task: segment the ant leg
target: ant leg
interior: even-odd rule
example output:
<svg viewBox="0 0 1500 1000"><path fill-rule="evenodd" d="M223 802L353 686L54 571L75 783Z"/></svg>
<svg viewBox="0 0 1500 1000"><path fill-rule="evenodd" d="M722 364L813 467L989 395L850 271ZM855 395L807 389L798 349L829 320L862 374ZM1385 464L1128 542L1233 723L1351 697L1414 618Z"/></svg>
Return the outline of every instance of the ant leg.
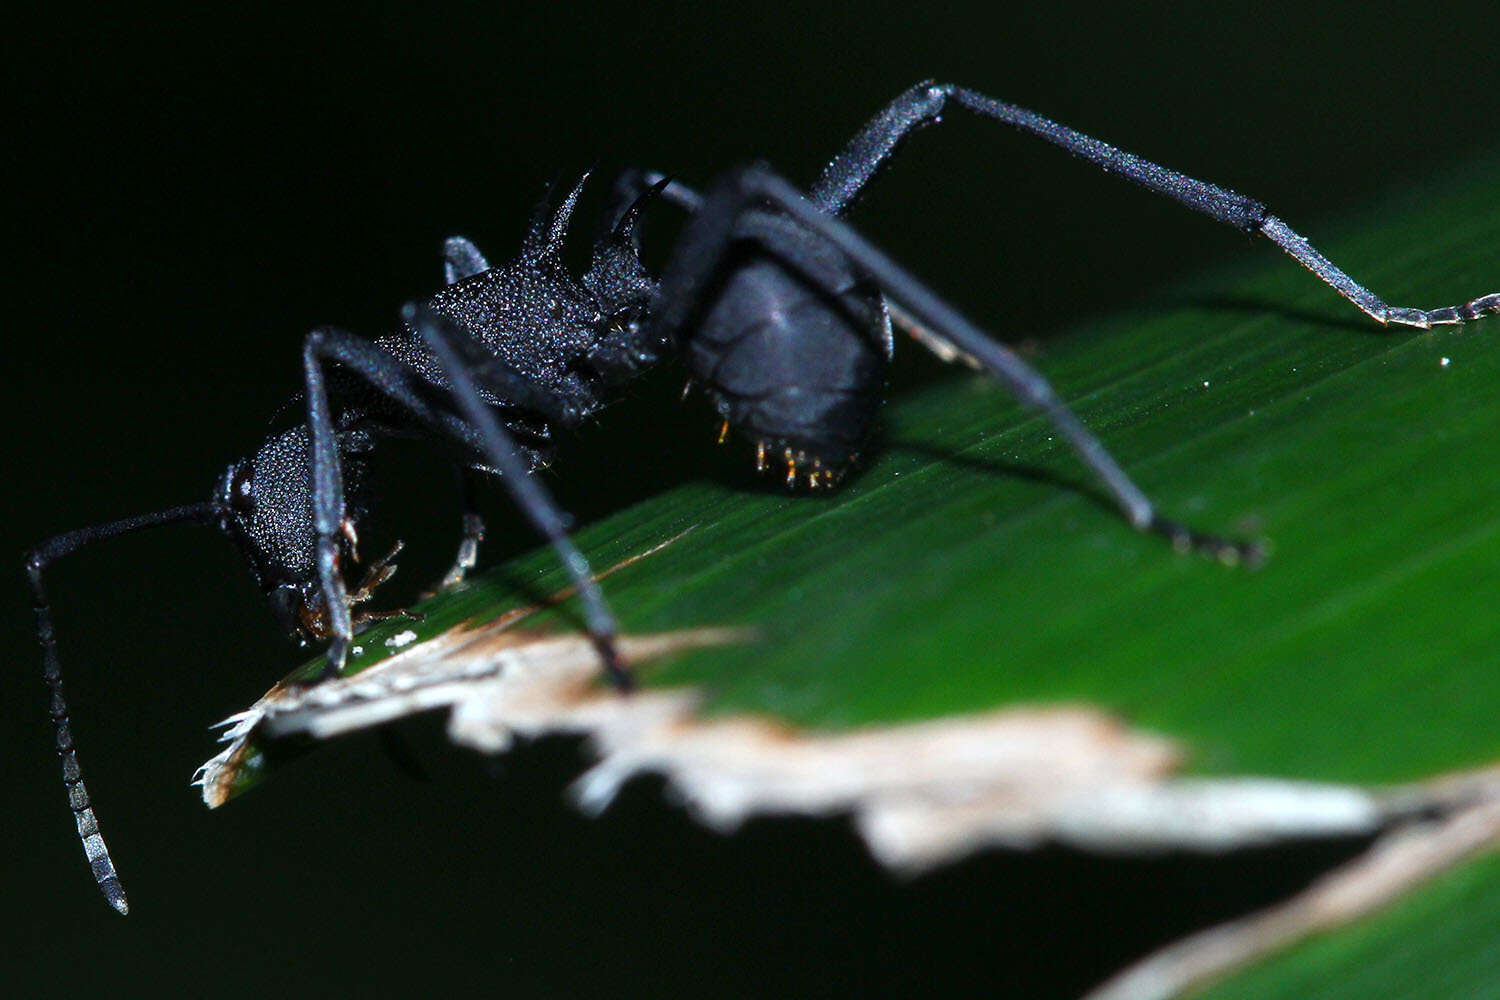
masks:
<svg viewBox="0 0 1500 1000"><path fill-rule="evenodd" d="M333 327L314 330L304 341L303 358L312 445L311 467L319 578L333 638L328 653L327 677L341 673L352 637L347 592L338 570L338 537L343 530L344 504L335 427L331 417L322 365L327 362L338 363L428 426L455 439L492 463L524 514L553 547L583 599L588 628L612 681L624 691L632 684L615 647L616 626L587 563L567 536L566 517L531 471L513 437L500 426L488 404L479 397L473 378L455 352L470 350L461 332L436 325L429 314L406 309L408 324L438 345L432 351L452 382L454 397L466 414L463 418L431 403L429 387L416 372L374 344Z"/></svg>
<svg viewBox="0 0 1500 1000"><path fill-rule="evenodd" d="M828 215L843 215L908 135L924 126L938 122L950 102L978 115L1027 132L1126 179L1237 229L1269 238L1294 259L1376 321L1425 328L1441 324L1456 324L1500 311L1500 292L1484 295L1463 304L1428 310L1391 306L1347 275L1259 202L1144 159L1048 119L1032 111L950 84L923 82L903 93L874 117L827 167L806 198Z"/></svg>
<svg viewBox="0 0 1500 1000"><path fill-rule="evenodd" d="M679 324L692 314L696 299L706 292L735 237L735 224L742 214L768 202L841 250L920 325L971 358L1011 391L1022 404L1041 413L1056 427L1092 473L1100 479L1127 520L1138 530L1162 535L1179 550L1197 550L1229 563L1259 560L1263 554L1256 544L1201 534L1159 516L1152 502L1121 468L1099 439L1067 408L1044 377L1010 349L995 341L848 225L822 211L782 178L761 167L753 167L731 175L711 192L702 210L687 227L662 280L662 321Z"/></svg>
<svg viewBox="0 0 1500 1000"><path fill-rule="evenodd" d="M457 469L462 503L462 537L454 563L437 584L420 596L425 600L462 583L468 573L477 564L478 548L484 537L484 521L478 512L472 472L464 468Z"/></svg>
<svg viewBox="0 0 1500 1000"><path fill-rule="evenodd" d="M332 679L342 675L353 632L348 597L338 565L338 539L345 529L346 513L339 453L322 365L324 360L341 360L337 347L341 338L327 330L315 330L304 340L303 353L304 382L307 396L313 519L316 536L316 561L327 624L332 637L326 656L322 679Z"/></svg>
<svg viewBox="0 0 1500 1000"><path fill-rule="evenodd" d="M454 328L449 344L464 366L464 372L472 381L509 405L538 414L548 422L566 427L576 427L586 415L574 404L514 370L482 343L466 333Z"/></svg>
<svg viewBox="0 0 1500 1000"><path fill-rule="evenodd" d="M658 171L647 171L631 168L624 171L616 178L611 193L609 206L601 217L601 229L605 231L612 229L641 196L660 185L658 196L664 201L690 214L695 214L701 209L703 200L702 195L689 186Z"/></svg>
<svg viewBox="0 0 1500 1000"><path fill-rule="evenodd" d="M335 328L318 328L304 339L302 357L310 439L310 475L318 577L331 638L324 670L324 680L342 675L353 633L349 596L338 565L338 539L346 534L346 513L336 427L331 413L323 367L327 361L340 364L427 425L472 447L478 447L478 438L461 419L432 405L423 389L424 384L417 373L370 342Z"/></svg>
<svg viewBox="0 0 1500 1000"><path fill-rule="evenodd" d="M461 236L448 237L444 244L444 266L445 284L452 284L460 280L491 269L491 265L474 243Z"/></svg>
<svg viewBox="0 0 1500 1000"><path fill-rule="evenodd" d="M176 523L211 523L219 514L215 503L198 503L68 532L49 539L27 554L25 565L37 618L37 636L44 655L43 680L50 693L50 715L54 730L56 750L62 761L63 778L78 834L97 885L109 904L122 915L128 912L128 901L99 827L90 797L83 781L71 729L69 711L62 690L61 667L50 605L43 582L43 572L51 563L92 543L147 528Z"/></svg>
<svg viewBox="0 0 1500 1000"><path fill-rule="evenodd" d="M347 598L351 609L372 599L376 590L392 577L396 571L394 560L404 547L402 542L398 540L387 554L368 565L363 580ZM352 625L356 632L360 631L370 623L377 622L399 617L415 621L423 620L423 615L404 608L381 611L361 611L352 615Z"/></svg>
<svg viewBox="0 0 1500 1000"><path fill-rule="evenodd" d="M529 474L512 439L479 394L475 379L461 357L467 337L445 318L424 307L408 304L402 312L405 322L419 333L452 384L453 394L463 413L482 437L484 455L494 464L513 499L536 530L549 542L572 579L582 601L589 634L599 652L610 680L622 691L633 687L632 677L619 654L616 644L618 627L588 563L569 537L567 518L539 480Z"/></svg>

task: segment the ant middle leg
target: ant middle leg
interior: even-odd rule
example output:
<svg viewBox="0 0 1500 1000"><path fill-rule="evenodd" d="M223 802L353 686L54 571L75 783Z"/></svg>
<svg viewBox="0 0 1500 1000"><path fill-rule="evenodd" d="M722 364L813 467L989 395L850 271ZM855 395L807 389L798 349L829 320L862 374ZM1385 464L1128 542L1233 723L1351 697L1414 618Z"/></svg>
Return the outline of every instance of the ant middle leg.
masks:
<svg viewBox="0 0 1500 1000"><path fill-rule="evenodd" d="M618 624L600 589L587 560L570 539L568 518L540 481L525 467L513 439L496 418L493 410L479 394L479 384L485 373L466 364L462 356L476 346L456 325L429 308L410 303L402 311L403 320L420 335L450 381L452 394L463 414L479 436L483 454L493 464L516 505L538 533L548 541L571 578L582 603L589 635L600 655L607 676L618 689L626 692L634 687L633 678L617 649Z"/></svg>

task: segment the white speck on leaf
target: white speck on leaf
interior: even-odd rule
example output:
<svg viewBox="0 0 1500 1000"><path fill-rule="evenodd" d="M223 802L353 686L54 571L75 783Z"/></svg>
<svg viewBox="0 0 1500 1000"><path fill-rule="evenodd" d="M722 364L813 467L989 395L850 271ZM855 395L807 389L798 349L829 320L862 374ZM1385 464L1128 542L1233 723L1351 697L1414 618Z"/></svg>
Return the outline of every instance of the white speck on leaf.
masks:
<svg viewBox="0 0 1500 1000"><path fill-rule="evenodd" d="M1445 356L1440 358L1440 366L1445 368L1450 367L1451 359Z"/></svg>
<svg viewBox="0 0 1500 1000"><path fill-rule="evenodd" d="M398 649L411 643L417 639L417 634L411 630L405 630L385 640L385 645L394 649Z"/></svg>

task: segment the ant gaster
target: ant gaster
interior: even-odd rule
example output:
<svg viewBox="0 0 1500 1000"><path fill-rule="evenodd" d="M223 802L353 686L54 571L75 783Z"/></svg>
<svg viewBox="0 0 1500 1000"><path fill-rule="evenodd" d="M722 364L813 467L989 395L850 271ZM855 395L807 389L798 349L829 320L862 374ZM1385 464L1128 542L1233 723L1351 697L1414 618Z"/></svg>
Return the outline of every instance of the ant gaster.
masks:
<svg viewBox="0 0 1500 1000"><path fill-rule="evenodd" d="M568 538L567 519L532 472L547 460L553 427L572 427L611 401L626 382L670 353L680 355L728 427L755 444L757 466L783 472L788 487L834 486L856 456L882 400L893 323L942 356L966 358L1052 422L1136 529L1164 535L1179 550L1196 549L1230 562L1257 557L1255 545L1203 535L1166 520L1032 366L986 334L841 219L903 140L953 105L1021 130L1245 233L1266 237L1376 321L1426 328L1500 312L1500 292L1434 311L1389 306L1352 279L1258 202L1147 161L1020 108L960 87L922 82L899 96L863 128L807 191L799 190L762 165L736 170L703 195L653 173L627 172L616 185L587 269L576 278L562 264L561 254L578 187L554 211L544 200L516 259L493 268L472 243L456 237L445 243L446 288L403 311L402 327L371 342L331 327L314 330L303 342L302 369L307 421L269 438L252 457L228 467L208 501L57 535L27 556L57 743L72 811L98 886L122 914L127 902L79 774L42 575L47 564L89 543L166 523L214 524L239 545L283 626L296 638L328 641L326 678L341 674L356 623L372 616L351 613L389 573L389 557L376 563L351 594L341 570L355 555L367 453L387 433L426 433L456 446L464 466L497 476L523 515L553 547L576 586L604 671L622 691L631 676L615 650L616 624L584 558ZM659 198L689 216L659 280L642 265L636 230L643 209ZM472 566L483 525L470 510L450 585Z"/></svg>

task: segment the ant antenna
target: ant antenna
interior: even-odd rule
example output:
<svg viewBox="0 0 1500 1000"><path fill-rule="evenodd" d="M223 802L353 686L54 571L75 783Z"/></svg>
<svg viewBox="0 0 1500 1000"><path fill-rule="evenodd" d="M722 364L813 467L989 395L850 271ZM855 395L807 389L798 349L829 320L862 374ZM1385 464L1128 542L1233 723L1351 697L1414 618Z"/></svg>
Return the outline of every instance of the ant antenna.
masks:
<svg viewBox="0 0 1500 1000"><path fill-rule="evenodd" d="M152 527L177 523L210 523L220 515L220 504L208 502L186 505L61 534L46 541L28 554L25 562L37 616L37 632L44 658L43 679L50 693L50 716L53 722L57 752L62 761L63 778L79 835L98 887L112 907L123 915L128 912L128 902L102 835L81 774L72 737L67 706L62 693L61 673L50 608L42 582L42 572L50 563L93 542Z"/></svg>

